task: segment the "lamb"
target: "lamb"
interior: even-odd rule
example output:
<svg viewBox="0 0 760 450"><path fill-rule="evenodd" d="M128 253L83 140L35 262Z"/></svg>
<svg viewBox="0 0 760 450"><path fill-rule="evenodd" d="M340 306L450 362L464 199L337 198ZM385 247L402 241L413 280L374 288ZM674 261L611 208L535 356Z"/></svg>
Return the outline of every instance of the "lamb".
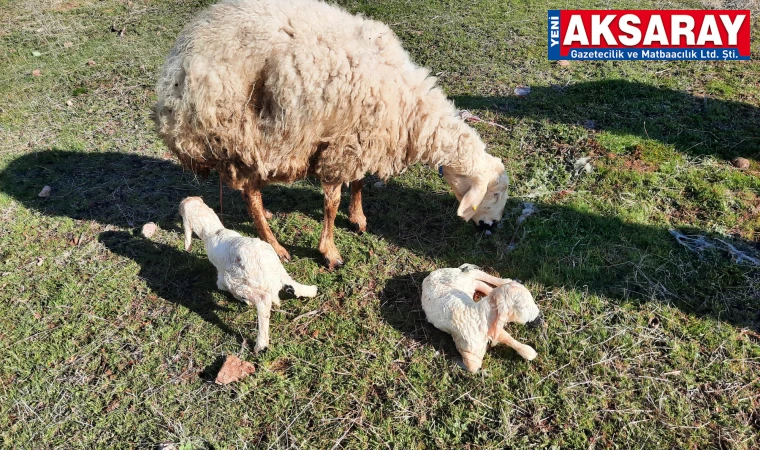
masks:
<svg viewBox="0 0 760 450"><path fill-rule="evenodd" d="M290 258L288 251L279 244L268 225L260 189L270 182L290 182L312 175L319 178L324 192L324 224L318 247L331 270L344 263L333 239L335 217L340 201L342 184L351 185L349 219L361 232L367 229L361 198L364 174L374 174L383 179L402 173L412 164L424 163L441 170L459 202L458 216L490 231L502 215L507 197L508 180L502 160L486 153L483 141L459 116L428 70L414 64L390 28L382 23L352 15L338 7L314 0L225 0L200 13L180 34L159 76L154 117L158 134L184 166L205 177L213 169L228 186L241 191L260 238L269 243L284 261Z"/></svg>
<svg viewBox="0 0 760 450"><path fill-rule="evenodd" d="M269 346L269 320L272 305L280 306L279 292L282 290L289 294L299 297L314 297L317 293L317 286L298 284L288 275L271 245L259 239L244 237L234 231L225 229L215 212L206 205L200 197L187 197L180 203L179 210L183 220L185 250L190 251L192 242L192 233L195 232L204 242L206 251L209 259L218 270L217 287L221 290L230 292L235 298L257 308L259 332L254 350L258 352Z"/></svg>
<svg viewBox="0 0 760 450"><path fill-rule="evenodd" d="M543 318L529 291L521 284L511 280L494 277L480 270L477 266L465 264L457 268L448 268L436 270L426 277L422 285L422 306L427 318L435 327L452 335L465 367L469 371L474 373L481 368L484 355L489 345L504 344L516 350L518 354L527 360L532 360L538 355L533 348L514 339L503 329L506 323L514 322L536 326L543 322ZM472 299L476 291L487 295L477 302Z"/></svg>

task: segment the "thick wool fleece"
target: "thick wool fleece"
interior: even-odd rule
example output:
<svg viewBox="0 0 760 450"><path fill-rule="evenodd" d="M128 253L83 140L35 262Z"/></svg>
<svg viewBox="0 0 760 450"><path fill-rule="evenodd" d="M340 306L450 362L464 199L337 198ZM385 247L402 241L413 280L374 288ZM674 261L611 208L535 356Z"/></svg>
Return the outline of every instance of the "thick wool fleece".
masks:
<svg viewBox="0 0 760 450"><path fill-rule="evenodd" d="M446 176L460 199L472 183L459 181L459 190L456 177L477 177L483 185L480 199L488 186L504 177L501 161L487 154L479 135L462 121L427 70L414 65L391 30L383 23L352 15L335 6L312 0L226 0L204 11L182 31L160 75L157 90L156 121L159 134L184 165L201 174L215 168L231 187L241 189L249 182L291 181L312 174L329 183L354 181L371 172L383 178L403 172L409 165L419 162L446 167Z"/></svg>

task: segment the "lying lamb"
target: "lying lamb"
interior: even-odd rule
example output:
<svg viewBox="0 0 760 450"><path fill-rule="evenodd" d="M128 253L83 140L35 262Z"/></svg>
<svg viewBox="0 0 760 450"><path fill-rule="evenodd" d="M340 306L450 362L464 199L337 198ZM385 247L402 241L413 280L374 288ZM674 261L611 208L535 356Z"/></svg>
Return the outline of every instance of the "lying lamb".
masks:
<svg viewBox="0 0 760 450"><path fill-rule="evenodd" d="M221 290L230 292L235 298L257 308L259 331L255 348L257 352L267 347L269 343L269 322L271 305L280 306L279 292L283 289L286 293L300 297L314 297L317 293L317 287L297 283L288 275L271 245L259 239L244 237L234 231L225 229L215 212L206 205L200 197L188 197L181 202L179 210L183 220L185 247L189 252L192 242L192 233L195 232L204 242L206 251L209 259L218 271L217 287Z"/></svg>
<svg viewBox="0 0 760 450"><path fill-rule="evenodd" d="M538 355L533 348L517 341L503 329L506 324L512 322L537 326L543 321L541 314L530 293L523 285L511 280L494 277L480 270L475 265L465 264L457 268L447 268L434 271L422 282L422 306L428 319L435 327L452 335L465 367L471 372L476 372L482 365L482 361L489 344L503 343L514 349L525 359L532 360ZM477 290L487 296L476 302L472 299Z"/></svg>
<svg viewBox="0 0 760 450"><path fill-rule="evenodd" d="M372 173L384 179L404 172L411 165L422 162L440 170L459 201L458 216L490 231L501 217L507 198L508 180L502 160L487 153L482 139L458 115L456 109L426 70L414 64L391 29L383 23L352 15L335 5L313 0L225 0L200 13L180 34L164 65L157 84L155 114L157 132L183 165L204 176L214 169L228 186L241 191L260 237L273 246L282 259L289 259L288 251L280 245L269 227L261 194L262 187L272 182L290 182L312 175L320 179L324 193L324 222L319 248L331 270L343 263L332 236L343 183L352 186L348 219L362 231L367 227L361 199L363 177Z"/></svg>

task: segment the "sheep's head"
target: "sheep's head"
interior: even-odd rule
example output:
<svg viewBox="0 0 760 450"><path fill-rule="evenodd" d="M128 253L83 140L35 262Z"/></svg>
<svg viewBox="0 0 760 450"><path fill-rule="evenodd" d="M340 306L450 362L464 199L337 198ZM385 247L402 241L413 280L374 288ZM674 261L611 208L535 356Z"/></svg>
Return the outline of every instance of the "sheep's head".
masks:
<svg viewBox="0 0 760 450"><path fill-rule="evenodd" d="M466 221L472 220L475 225L479 230L494 231L495 227L502 216L508 196L508 178L503 164L499 158L484 153L483 161L476 167L473 176L456 175L452 169L444 167L443 172L444 176L452 187L455 195L460 202L457 214Z"/></svg>
<svg viewBox="0 0 760 450"><path fill-rule="evenodd" d="M500 322L505 323L512 323L527 324L530 326L536 326L541 324L543 320L542 316L530 292L521 284L511 280L510 282L496 288L492 292L489 297L496 302Z"/></svg>

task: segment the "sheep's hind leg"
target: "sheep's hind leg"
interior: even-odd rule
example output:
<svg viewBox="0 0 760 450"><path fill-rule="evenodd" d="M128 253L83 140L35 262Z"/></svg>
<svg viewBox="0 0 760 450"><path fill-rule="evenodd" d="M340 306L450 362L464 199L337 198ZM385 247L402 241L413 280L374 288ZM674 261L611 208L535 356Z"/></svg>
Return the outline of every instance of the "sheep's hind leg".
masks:
<svg viewBox="0 0 760 450"><path fill-rule="evenodd" d="M251 215L260 238L271 245L282 260L289 261L290 256L286 249L281 246L275 237L270 228L267 221L267 212L264 208L260 189L249 184L244 189L242 193L244 199L250 215Z"/></svg>
<svg viewBox="0 0 760 450"><path fill-rule="evenodd" d="M504 329L500 329L495 342L504 344L512 348L522 357L527 360L533 360L537 356L537 352L529 345L523 344L516 340L508 333Z"/></svg>
<svg viewBox="0 0 760 450"><path fill-rule="evenodd" d="M338 209L340 201L341 183L334 183L330 184L322 182L325 199L324 200L324 223L319 245L319 250L324 257L329 270L333 270L344 263L337 248L334 243L334 222Z"/></svg>
<svg viewBox="0 0 760 450"><path fill-rule="evenodd" d="M360 233L366 232L367 223L366 218L363 212L362 203L362 194L363 180L358 180L351 182L351 195L349 207L349 221L355 225Z"/></svg>

